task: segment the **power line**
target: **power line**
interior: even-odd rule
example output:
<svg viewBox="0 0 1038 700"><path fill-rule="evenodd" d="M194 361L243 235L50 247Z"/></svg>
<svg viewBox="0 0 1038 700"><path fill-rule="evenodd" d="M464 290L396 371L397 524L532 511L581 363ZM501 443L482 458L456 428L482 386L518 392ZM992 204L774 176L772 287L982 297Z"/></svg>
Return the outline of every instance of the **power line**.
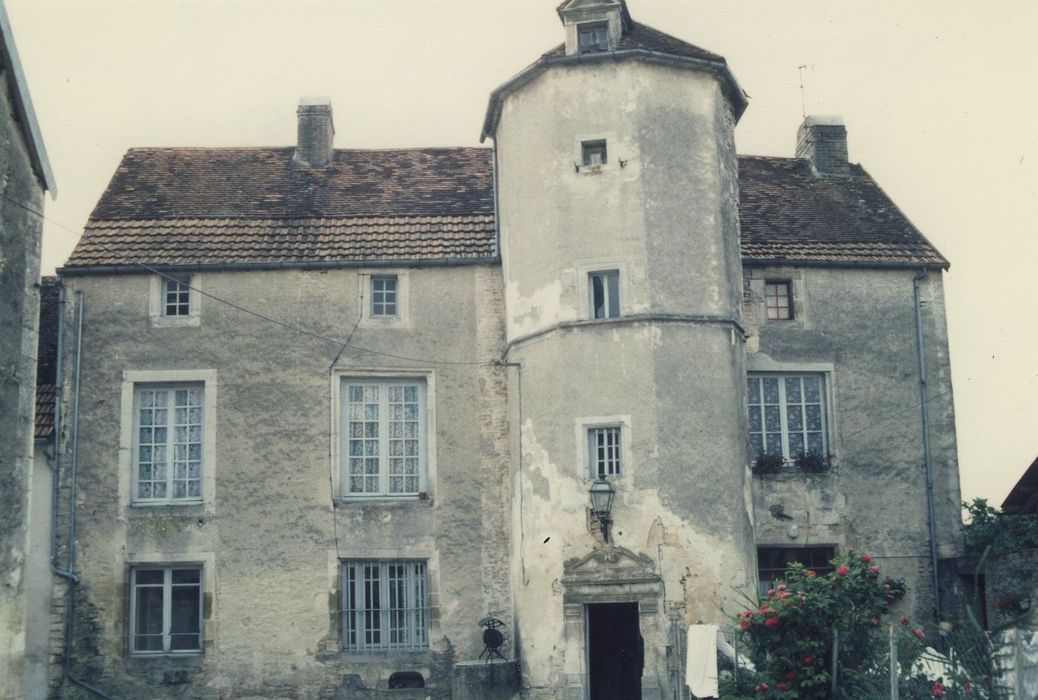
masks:
<svg viewBox="0 0 1038 700"><path fill-rule="evenodd" d="M476 361L461 361L433 360L425 358L418 358L395 354L351 344L351 339L359 324L360 317L346 340L329 337L294 324L288 323L253 310L219 296L189 285L189 289L215 301L247 314L289 330L326 342L340 348L336 360L340 357L347 346L358 352L407 361L433 365L456 366L494 366L498 364L497 360L480 362ZM80 232L46 216L42 213L17 201L4 193L0 193L1 197L30 213L54 225L67 230L79 236ZM138 267L167 280L180 282L180 280L145 263L129 259L126 264ZM99 241L91 241L92 244L110 253L117 253L113 248Z"/></svg>

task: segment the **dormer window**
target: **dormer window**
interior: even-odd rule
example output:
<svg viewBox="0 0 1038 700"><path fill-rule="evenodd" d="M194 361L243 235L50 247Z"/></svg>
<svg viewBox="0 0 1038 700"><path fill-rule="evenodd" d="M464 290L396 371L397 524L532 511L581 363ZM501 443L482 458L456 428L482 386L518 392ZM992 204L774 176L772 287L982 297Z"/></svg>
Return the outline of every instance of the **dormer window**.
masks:
<svg viewBox="0 0 1038 700"><path fill-rule="evenodd" d="M578 41L579 51L581 54L586 53L603 52L609 50L608 39L608 22L593 22L578 25Z"/></svg>

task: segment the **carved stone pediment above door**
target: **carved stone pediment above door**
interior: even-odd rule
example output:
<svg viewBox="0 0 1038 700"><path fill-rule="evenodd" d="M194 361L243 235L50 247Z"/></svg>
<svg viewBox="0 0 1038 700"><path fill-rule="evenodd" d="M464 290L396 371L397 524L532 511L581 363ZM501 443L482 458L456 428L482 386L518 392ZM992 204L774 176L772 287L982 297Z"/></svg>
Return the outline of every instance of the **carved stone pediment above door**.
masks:
<svg viewBox="0 0 1038 700"><path fill-rule="evenodd" d="M654 562L648 555L635 553L621 546L611 545L593 549L586 555L565 561L562 582L564 589L564 602L567 606L611 602L638 602L643 614L656 612L661 581Z"/></svg>

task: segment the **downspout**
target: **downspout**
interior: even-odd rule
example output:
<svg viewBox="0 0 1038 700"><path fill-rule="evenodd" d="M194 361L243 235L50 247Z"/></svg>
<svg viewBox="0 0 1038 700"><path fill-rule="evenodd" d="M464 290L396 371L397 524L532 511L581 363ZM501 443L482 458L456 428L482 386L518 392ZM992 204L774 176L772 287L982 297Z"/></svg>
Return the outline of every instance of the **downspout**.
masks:
<svg viewBox="0 0 1038 700"><path fill-rule="evenodd" d="M63 404L64 327L67 300L65 286L60 284L59 288L57 341L56 347L55 390L55 404L53 422L52 459L48 460L52 473L52 485L50 523L50 571L72 581L71 572L60 569L57 565L57 518L60 496L62 412Z"/></svg>
<svg viewBox="0 0 1038 700"><path fill-rule="evenodd" d="M84 308L84 296L82 290L77 290L76 295L77 316L76 327L75 378L73 384L73 407L69 485L69 515L68 544L69 550L67 574L70 583L67 589L65 642L63 660L63 672L65 677L74 684L105 700L117 700L113 697L73 675L70 670L74 629L74 619L75 587L81 580L73 574L76 550L75 545L76 521L75 515L76 487L76 477L78 462L78 441L82 346L82 335Z"/></svg>
<svg viewBox="0 0 1038 700"><path fill-rule="evenodd" d="M501 231L500 214L499 191L499 176L498 157L497 138L495 137L493 143L492 155L493 161L493 190L495 233L495 243L494 254L496 258L500 259L501 255Z"/></svg>
<svg viewBox="0 0 1038 700"><path fill-rule="evenodd" d="M924 354L924 340L921 311L921 293L920 282L928 277L925 269L913 277L913 283L917 344L923 446L926 482L932 578L932 585L934 593L934 613L936 623L941 621L941 608L938 563L938 554L933 481L933 469L929 437L928 390Z"/></svg>

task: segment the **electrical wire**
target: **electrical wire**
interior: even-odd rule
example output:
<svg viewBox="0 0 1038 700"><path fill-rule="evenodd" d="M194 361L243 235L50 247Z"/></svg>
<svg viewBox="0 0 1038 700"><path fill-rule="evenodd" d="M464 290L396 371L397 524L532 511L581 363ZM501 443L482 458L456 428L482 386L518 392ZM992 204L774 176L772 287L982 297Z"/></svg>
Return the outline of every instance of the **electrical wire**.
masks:
<svg viewBox="0 0 1038 700"><path fill-rule="evenodd" d="M429 365L456 366L495 366L499 364L498 360L484 361L464 361L434 360L395 354L351 344L353 331L345 341L339 338L333 338L307 329L295 324L285 322L241 305L237 303L189 285L188 288L208 298L244 313L294 332L340 347L339 357L347 346L356 352ZM0 192L0 197L10 202L43 220L79 236L81 233ZM140 268L167 280L182 282L183 281L152 266L136 260L127 260L126 264ZM91 245L96 246L109 253L118 252L107 244L97 241L91 241Z"/></svg>

